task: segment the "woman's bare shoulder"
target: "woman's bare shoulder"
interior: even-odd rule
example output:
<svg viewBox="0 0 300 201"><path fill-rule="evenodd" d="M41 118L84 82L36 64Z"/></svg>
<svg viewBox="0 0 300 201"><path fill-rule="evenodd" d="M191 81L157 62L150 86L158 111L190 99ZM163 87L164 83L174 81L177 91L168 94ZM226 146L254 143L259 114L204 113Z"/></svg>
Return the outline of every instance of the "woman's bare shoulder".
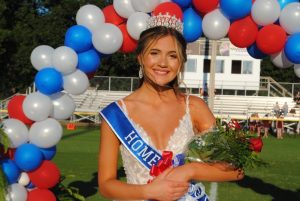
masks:
<svg viewBox="0 0 300 201"><path fill-rule="evenodd" d="M213 114L207 105L204 100L199 97L193 95L189 97L189 102L190 112L194 127L197 131L201 132L211 128L215 123L215 119Z"/></svg>
<svg viewBox="0 0 300 201"><path fill-rule="evenodd" d="M200 109L206 108L208 109L207 105L203 99L197 96L193 95L189 95L189 100L190 108L193 109L197 109L195 110Z"/></svg>

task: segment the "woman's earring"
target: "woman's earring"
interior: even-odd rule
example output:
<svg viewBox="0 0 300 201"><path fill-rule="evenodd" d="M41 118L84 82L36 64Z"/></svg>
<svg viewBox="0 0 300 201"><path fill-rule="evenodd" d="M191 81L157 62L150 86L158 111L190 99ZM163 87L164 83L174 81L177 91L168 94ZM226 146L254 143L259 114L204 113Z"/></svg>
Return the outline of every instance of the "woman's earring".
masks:
<svg viewBox="0 0 300 201"><path fill-rule="evenodd" d="M140 65L139 72L139 78L142 79L143 77L143 69L142 65Z"/></svg>

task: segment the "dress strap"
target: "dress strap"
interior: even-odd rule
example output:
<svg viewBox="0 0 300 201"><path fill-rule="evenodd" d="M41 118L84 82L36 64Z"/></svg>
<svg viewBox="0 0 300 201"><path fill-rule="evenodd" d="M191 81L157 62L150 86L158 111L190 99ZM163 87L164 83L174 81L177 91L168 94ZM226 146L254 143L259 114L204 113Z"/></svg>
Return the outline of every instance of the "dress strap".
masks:
<svg viewBox="0 0 300 201"><path fill-rule="evenodd" d="M189 105L189 95L186 95L186 113L189 113L190 112Z"/></svg>
<svg viewBox="0 0 300 201"><path fill-rule="evenodd" d="M128 111L127 110L126 105L123 99L119 99L120 103L121 101L121 106L125 113L126 114L128 115Z"/></svg>

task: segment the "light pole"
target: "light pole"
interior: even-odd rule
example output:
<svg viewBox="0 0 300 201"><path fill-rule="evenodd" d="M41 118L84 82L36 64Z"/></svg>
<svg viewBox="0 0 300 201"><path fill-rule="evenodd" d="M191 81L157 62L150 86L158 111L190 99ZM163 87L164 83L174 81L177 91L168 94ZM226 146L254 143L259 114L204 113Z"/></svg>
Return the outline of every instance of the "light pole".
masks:
<svg viewBox="0 0 300 201"><path fill-rule="evenodd" d="M216 63L217 45L217 40L211 40L211 54L210 69L209 86L209 92L208 105L211 111L213 112L214 106L215 88L215 81Z"/></svg>

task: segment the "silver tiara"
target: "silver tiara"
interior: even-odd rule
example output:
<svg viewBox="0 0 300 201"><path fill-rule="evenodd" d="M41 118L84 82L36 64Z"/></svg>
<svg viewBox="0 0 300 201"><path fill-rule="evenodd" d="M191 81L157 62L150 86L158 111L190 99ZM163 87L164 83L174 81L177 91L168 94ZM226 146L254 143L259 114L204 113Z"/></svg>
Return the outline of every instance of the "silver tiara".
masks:
<svg viewBox="0 0 300 201"><path fill-rule="evenodd" d="M176 17L174 14L173 16L169 15L169 13L164 14L160 13L159 14L155 16L151 16L149 19L147 23L147 29L159 26L162 26L175 29L176 30L182 34L183 34L183 24L180 19L176 18Z"/></svg>

